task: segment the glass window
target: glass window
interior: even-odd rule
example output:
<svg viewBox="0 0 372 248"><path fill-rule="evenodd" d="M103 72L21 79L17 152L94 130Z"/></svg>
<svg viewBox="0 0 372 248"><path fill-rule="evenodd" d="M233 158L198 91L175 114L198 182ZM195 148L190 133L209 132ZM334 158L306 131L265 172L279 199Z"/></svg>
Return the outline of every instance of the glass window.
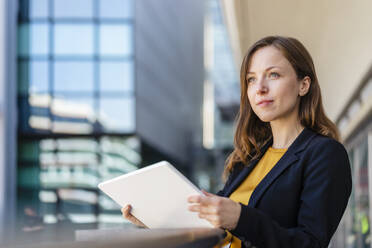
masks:
<svg viewBox="0 0 372 248"><path fill-rule="evenodd" d="M40 153L39 146L39 142L37 141L25 141L23 142L18 144L18 149L17 151L18 159L24 162L35 162L35 163L39 161L39 151Z"/></svg>
<svg viewBox="0 0 372 248"><path fill-rule="evenodd" d="M133 62L132 61L128 62L102 62L100 65L100 92L110 91L118 92L124 92L133 91L134 80L133 78L134 74L133 67Z"/></svg>
<svg viewBox="0 0 372 248"><path fill-rule="evenodd" d="M347 221L346 238L349 245L348 247L369 247L370 238L369 199L368 159L368 145L367 138L353 148L349 153L350 154L353 183L352 193L348 205L350 212L348 217L350 222Z"/></svg>
<svg viewBox="0 0 372 248"><path fill-rule="evenodd" d="M49 115L50 97L47 95L35 94L28 97L19 97L19 123L21 131L27 131L31 128L38 132L38 131L47 130L50 128L50 120Z"/></svg>
<svg viewBox="0 0 372 248"><path fill-rule="evenodd" d="M57 92L93 92L94 87L93 62L89 61L90 62L65 62L60 61L54 63L54 83L55 81L54 90Z"/></svg>
<svg viewBox="0 0 372 248"><path fill-rule="evenodd" d="M31 166L27 167L23 166L25 167L20 167L17 172L17 180L19 183L18 185L21 187L35 188L39 187L40 184L38 175L40 170L39 167L35 166Z"/></svg>
<svg viewBox="0 0 372 248"><path fill-rule="evenodd" d="M30 18L46 18L50 15L48 15L49 9L49 0L29 0L30 11L29 14Z"/></svg>
<svg viewBox="0 0 372 248"><path fill-rule="evenodd" d="M356 215L357 225L359 225L358 231L359 231L360 238L364 247L369 246L370 234L370 225L369 210L370 206L369 205L369 194L368 165L368 143L366 138L358 148L359 152L360 166L358 175L359 179L359 182L357 186L359 193L359 198L357 201Z"/></svg>
<svg viewBox="0 0 372 248"><path fill-rule="evenodd" d="M29 87L30 70L28 62L19 62L18 65L18 75L17 79L18 81L18 85L17 90L18 88L18 93L24 95L28 93Z"/></svg>
<svg viewBox="0 0 372 248"><path fill-rule="evenodd" d="M347 207L344 219L345 217L344 223L345 221L346 233L342 234L346 244L346 242L350 244L350 247L355 247L351 244L355 243L356 239L356 229L355 231L356 223L355 221L356 219L355 215L356 211L355 190L355 174L356 176L355 169L354 159L355 153L355 149L353 149L348 151L350 161L351 171L352 179L353 177L352 192L349 200L348 209Z"/></svg>
<svg viewBox="0 0 372 248"><path fill-rule="evenodd" d="M54 0L54 17L57 18L92 18L93 16L93 0Z"/></svg>
<svg viewBox="0 0 372 248"><path fill-rule="evenodd" d="M133 49L132 46L132 26L126 25L110 25L102 24L100 27L100 38L99 42L100 46L100 55L105 56L121 56L130 55Z"/></svg>
<svg viewBox="0 0 372 248"><path fill-rule="evenodd" d="M55 31L54 35L55 41L54 48L54 52L57 56L60 55L88 55L93 56L94 49L93 40L93 24L55 24Z"/></svg>
<svg viewBox="0 0 372 248"><path fill-rule="evenodd" d="M19 84L18 88L20 93L24 94L31 93L29 94L36 93L47 93L49 88L48 86L49 78L49 74L48 61L40 61L33 60L26 62L24 61L19 63L19 70L20 72L18 78Z"/></svg>
<svg viewBox="0 0 372 248"><path fill-rule="evenodd" d="M106 131L127 132L133 132L135 128L135 114L134 116L135 107L134 98L100 98L100 104L99 121L100 123Z"/></svg>
<svg viewBox="0 0 372 248"><path fill-rule="evenodd" d="M58 213L62 213L71 221L69 225L73 228L78 228L81 223L93 223L94 228L99 224L110 224L113 219L123 221L118 211L111 208L115 203L106 197L109 204L109 208L101 208L98 203L97 194L81 189L96 188L97 183L104 179L136 169L141 160L139 153L139 141L134 136L130 139L112 136L120 136L125 132L133 133L135 128L134 69L133 58L128 56L133 54L133 23L125 18L133 18L133 0L20 0L19 4L18 35L18 70L19 141L20 147L18 156L19 186L18 208L20 217L31 202L40 216L40 222L49 223L59 223ZM52 133L61 134L63 140L51 137ZM84 138L74 139L75 134L88 136ZM21 145L31 141L33 145ZM110 218L100 219L111 214ZM64 186L70 188L63 191ZM109 132L110 137L104 137ZM106 138L108 142L101 142ZM38 137L32 138L35 133ZM27 178L30 174L33 179Z"/></svg>
<svg viewBox="0 0 372 248"><path fill-rule="evenodd" d="M133 2L130 0L99 0L99 16L102 18L129 18L133 16L133 5L132 7Z"/></svg>
<svg viewBox="0 0 372 248"><path fill-rule="evenodd" d="M49 54L49 24L42 24L36 23L38 24L20 24L18 28L18 52L20 56L44 55L44 56Z"/></svg>

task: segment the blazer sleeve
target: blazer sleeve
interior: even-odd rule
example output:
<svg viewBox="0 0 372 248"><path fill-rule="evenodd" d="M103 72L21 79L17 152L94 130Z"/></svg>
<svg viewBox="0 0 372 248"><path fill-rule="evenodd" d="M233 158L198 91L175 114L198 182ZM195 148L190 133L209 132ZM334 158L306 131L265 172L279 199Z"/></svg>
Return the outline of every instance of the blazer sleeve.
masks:
<svg viewBox="0 0 372 248"><path fill-rule="evenodd" d="M326 248L340 221L347 205L352 186L350 165L347 153L343 145L332 139L327 140L311 148L309 159L304 164L302 191L299 199L300 203L297 220L297 226L293 228L286 228L281 226L267 215L258 209L252 208L242 204L241 214L237 226L230 232L244 242L250 243L260 248L270 247L271 248L300 248ZM276 202L277 206L280 207L280 202Z"/></svg>

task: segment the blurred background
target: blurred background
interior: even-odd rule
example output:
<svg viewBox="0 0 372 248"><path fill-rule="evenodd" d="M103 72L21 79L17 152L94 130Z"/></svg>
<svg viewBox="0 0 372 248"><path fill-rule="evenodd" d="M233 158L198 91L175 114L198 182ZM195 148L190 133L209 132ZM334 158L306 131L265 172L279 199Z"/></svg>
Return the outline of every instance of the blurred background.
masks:
<svg viewBox="0 0 372 248"><path fill-rule="evenodd" d="M321 87L324 106L328 115L338 126L351 160L353 176L353 192L348 207L330 247L371 247L370 226L372 186L372 125L372 2L367 0L349 1L324 0L308 1L289 0L281 1L227 0L0 0L0 233L1 243L15 242L21 244L28 242L73 240L75 230L132 227L121 216L120 207L100 192L95 186L100 182L162 160L168 160L199 187L216 193L223 185L221 178L225 160L233 147L234 120L240 103L239 67L245 52L257 40L268 35L282 35L296 37L306 46L313 57Z"/></svg>

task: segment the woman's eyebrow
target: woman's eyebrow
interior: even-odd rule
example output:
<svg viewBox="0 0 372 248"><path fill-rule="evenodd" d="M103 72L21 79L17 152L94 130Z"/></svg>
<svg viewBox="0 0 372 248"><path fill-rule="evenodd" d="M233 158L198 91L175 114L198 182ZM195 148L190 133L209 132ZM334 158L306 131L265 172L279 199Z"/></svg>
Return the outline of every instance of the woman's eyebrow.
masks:
<svg viewBox="0 0 372 248"><path fill-rule="evenodd" d="M280 67L278 66L271 66L267 68L266 67L265 71L272 70L270 69L276 68L280 69ZM254 74L255 72L248 71L247 74L247 75L250 74Z"/></svg>

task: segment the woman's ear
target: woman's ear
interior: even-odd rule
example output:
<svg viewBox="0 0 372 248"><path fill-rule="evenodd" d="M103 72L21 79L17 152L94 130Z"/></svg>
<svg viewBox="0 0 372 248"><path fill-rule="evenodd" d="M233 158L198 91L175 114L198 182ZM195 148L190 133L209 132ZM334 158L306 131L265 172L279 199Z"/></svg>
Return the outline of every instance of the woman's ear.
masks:
<svg viewBox="0 0 372 248"><path fill-rule="evenodd" d="M307 94L310 88L311 80L309 76L307 76L303 78L300 83L299 94L299 96L303 96Z"/></svg>

